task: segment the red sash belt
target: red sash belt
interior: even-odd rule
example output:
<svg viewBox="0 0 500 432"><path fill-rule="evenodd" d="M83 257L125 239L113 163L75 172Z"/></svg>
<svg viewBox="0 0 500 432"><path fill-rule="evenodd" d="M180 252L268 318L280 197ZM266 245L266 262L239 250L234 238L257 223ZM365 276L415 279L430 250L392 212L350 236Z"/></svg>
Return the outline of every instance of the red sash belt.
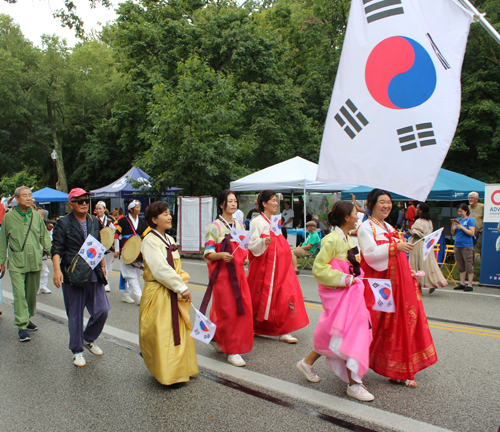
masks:
<svg viewBox="0 0 500 432"><path fill-rule="evenodd" d="M234 259L226 263L229 270L228 271L230 278L238 316L244 315L245 313L242 301L241 292L238 281ZM200 308L200 312L205 315L212 294L213 288L218 278L223 259L220 259L210 278L209 283ZM224 239L221 243L220 252L232 253L231 240L231 234L226 234Z"/></svg>

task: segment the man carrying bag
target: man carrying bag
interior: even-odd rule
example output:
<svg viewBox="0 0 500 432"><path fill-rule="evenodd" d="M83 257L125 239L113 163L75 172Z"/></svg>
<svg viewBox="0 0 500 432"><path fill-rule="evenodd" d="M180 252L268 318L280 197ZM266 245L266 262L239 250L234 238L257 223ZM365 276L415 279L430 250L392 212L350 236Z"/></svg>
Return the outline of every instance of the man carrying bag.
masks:
<svg viewBox="0 0 500 432"><path fill-rule="evenodd" d="M87 365L83 353L83 347L87 348L93 354L100 356L104 352L94 343L101 333L106 321L110 307L104 288L106 281L106 272L104 259L92 270L79 254L88 235L91 235L100 242L100 227L97 218L88 214L88 210L90 201L88 192L80 188L75 188L70 191L68 198L72 213L58 220L53 233L52 257L54 266L54 283L58 288L62 287L65 306L68 319L68 325L70 336L69 348L74 355L73 364L80 367ZM90 315L87 327L83 328L84 311L85 307Z"/></svg>

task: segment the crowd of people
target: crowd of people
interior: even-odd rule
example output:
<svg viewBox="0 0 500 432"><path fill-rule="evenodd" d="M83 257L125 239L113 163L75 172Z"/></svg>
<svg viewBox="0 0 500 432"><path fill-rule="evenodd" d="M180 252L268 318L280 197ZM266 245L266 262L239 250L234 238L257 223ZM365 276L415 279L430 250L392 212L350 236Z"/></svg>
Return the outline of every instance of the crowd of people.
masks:
<svg viewBox="0 0 500 432"><path fill-rule="evenodd" d="M416 387L415 374L437 362L437 356L422 304L421 287L434 288L447 285L432 253L424 262L420 239L433 231L428 204L418 203L408 219L409 241L386 221L393 207L390 193L376 188L368 196L365 209L355 201L337 201L327 216L331 232L324 236L313 218L305 224L309 234L302 245L291 249L284 236L271 230L271 218L279 211L278 195L270 189L261 192L249 216L250 240L247 252L231 234L231 229L244 230L243 219L237 195L229 190L221 191L217 198L218 217L206 228L204 255L208 270L209 283L199 311L204 314L211 301L210 320L218 326L211 344L217 352L225 354L229 363L239 368L246 365L243 355L253 350L254 335L274 338L280 342L295 344L299 340L293 333L306 327L309 322L297 274L297 259L315 254L313 270L323 307L313 335L314 350L297 363L297 369L311 382L321 381L314 368L315 363L322 355L331 370L347 384L347 395L362 401L372 401L374 397L363 384L362 379L369 369L407 387ZM185 382L198 373L194 340L190 336L191 322L189 312L192 299L188 284L190 277L182 268L175 240L165 232L173 226L168 202L152 202L145 210L145 219L140 217L140 201L129 202L127 217L119 207L110 215L103 201L96 203L96 217L90 213L90 194L81 188L71 189L68 198L71 212L57 221L50 236L42 214L33 210L31 190L21 186L14 193L18 205L3 217L0 233L0 272L4 273L7 257L14 301L15 321L21 343L31 340L29 332L39 328L30 320L35 314L44 254L52 257L55 287L62 288L69 329L69 345L75 366L85 366L84 347L97 356L104 354L96 342L104 327L110 308L106 293L110 289L107 277L114 259L120 259L121 277L125 286L123 302L140 304L139 338L142 357L151 374L163 385ZM471 291L471 239L478 228L466 204L458 206L459 219L453 220L453 230L457 238L455 247L462 285L457 288ZM390 279L395 305L395 313L373 310L375 299L367 278ZM106 244L106 251L93 268L81 260L79 252L89 235ZM294 216L290 204L285 201L284 224L289 225ZM85 308L91 316L85 328L83 317ZM416 271L424 269L425 277L417 278ZM469 285L464 286L466 271L469 275ZM142 273L144 289L138 284ZM354 231L359 249L351 236ZM480 209L471 203L477 215Z"/></svg>

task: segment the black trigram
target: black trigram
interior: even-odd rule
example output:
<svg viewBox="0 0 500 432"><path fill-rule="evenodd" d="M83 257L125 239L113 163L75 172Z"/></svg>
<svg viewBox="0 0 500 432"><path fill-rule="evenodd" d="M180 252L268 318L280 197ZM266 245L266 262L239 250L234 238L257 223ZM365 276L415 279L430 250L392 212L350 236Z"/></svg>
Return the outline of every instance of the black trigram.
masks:
<svg viewBox="0 0 500 432"><path fill-rule="evenodd" d="M436 140L431 137L434 137L434 133L432 123L428 121L428 123L417 124L416 126L410 126L403 128L397 130L402 151L412 150L418 147L418 143L422 147L433 145L437 144Z"/></svg>
<svg viewBox="0 0 500 432"><path fill-rule="evenodd" d="M383 305L383 301L379 299L378 302L377 302L380 307L384 306Z"/></svg>
<svg viewBox="0 0 500 432"><path fill-rule="evenodd" d="M367 18L367 22L370 23L382 19L397 15L404 14L404 10L403 7L396 7L397 5L401 5L401 0L363 0L363 4L367 5L365 8L365 13Z"/></svg>
<svg viewBox="0 0 500 432"><path fill-rule="evenodd" d="M357 108L349 98L345 103L346 106L342 106L339 113L337 113L334 117L338 123L349 136L353 140L356 136L356 132L358 133L362 130L363 126L366 126L369 122ZM349 110L345 107L347 106ZM356 131L354 133L353 129ZM349 124L345 123L348 122Z"/></svg>
<svg viewBox="0 0 500 432"><path fill-rule="evenodd" d="M377 283L373 283L372 287L373 286L375 288L376 288L380 285Z"/></svg>

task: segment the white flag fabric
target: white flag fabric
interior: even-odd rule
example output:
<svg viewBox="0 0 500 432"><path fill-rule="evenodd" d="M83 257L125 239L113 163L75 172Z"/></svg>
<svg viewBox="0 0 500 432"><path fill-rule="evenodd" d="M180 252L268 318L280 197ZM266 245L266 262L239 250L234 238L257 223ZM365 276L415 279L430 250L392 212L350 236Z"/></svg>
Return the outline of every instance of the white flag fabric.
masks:
<svg viewBox="0 0 500 432"><path fill-rule="evenodd" d="M425 261L430 253L434 251L434 246L438 243L442 234L442 232L444 228L440 228L440 229L424 237L423 238L423 260Z"/></svg>
<svg viewBox="0 0 500 432"><path fill-rule="evenodd" d="M233 239L234 239L239 243L239 247L244 250L247 250L250 240L250 231L244 230L239 230L235 228L232 228L230 232L231 235Z"/></svg>
<svg viewBox="0 0 500 432"><path fill-rule="evenodd" d="M460 74L472 15L454 0L352 0L347 30L324 131L317 175L318 182L347 183L381 188L421 201L425 200L435 181L454 135L460 112L461 93ZM346 155L355 159L355 164L345 162ZM409 166L417 168L418 175L405 169Z"/></svg>
<svg viewBox="0 0 500 432"><path fill-rule="evenodd" d="M281 214L277 214L279 215L275 215L271 216L271 220L270 229L276 235L281 235L282 233L281 229L282 225L282 219Z"/></svg>
<svg viewBox="0 0 500 432"><path fill-rule="evenodd" d="M87 262L89 266L93 269L100 263L104 256L106 249L96 238L89 234L82 246L78 254Z"/></svg>
<svg viewBox="0 0 500 432"><path fill-rule="evenodd" d="M375 303L371 309L389 313L395 313L395 306L393 297L392 286L390 280L386 279L376 279L368 278L368 282L373 292L375 299Z"/></svg>
<svg viewBox="0 0 500 432"><path fill-rule="evenodd" d="M208 345L213 338L215 334L216 329L216 325L209 320L209 319L193 306L195 310L196 314L194 326L190 336Z"/></svg>

